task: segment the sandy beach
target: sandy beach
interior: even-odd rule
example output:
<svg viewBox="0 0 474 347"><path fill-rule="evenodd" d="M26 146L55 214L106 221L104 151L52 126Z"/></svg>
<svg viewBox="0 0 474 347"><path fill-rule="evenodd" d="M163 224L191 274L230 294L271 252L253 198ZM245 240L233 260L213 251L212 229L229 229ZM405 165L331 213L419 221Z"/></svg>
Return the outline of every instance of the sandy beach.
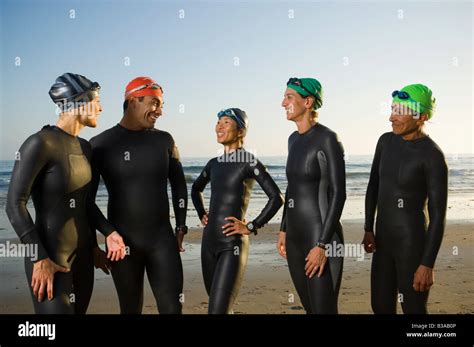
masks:
<svg viewBox="0 0 474 347"><path fill-rule="evenodd" d="M244 282L234 306L234 314L254 313L275 314L302 314L304 311L291 281L286 261L278 255L275 246L279 225L271 224L261 230L258 236L251 238L250 254ZM460 220L448 222L443 242L435 267L435 284L431 291L428 308L430 313L474 313L474 264L472 234L474 222ZM366 254L363 261L354 257L346 257L344 261L344 271L339 300L339 312L345 314L372 313L370 305L370 273L371 255ZM200 249L201 229L193 228L189 233L185 241L185 251L182 255L184 271L184 299L183 312L189 314L207 312L208 299L202 279L200 260ZM34 313L23 268L23 260L19 258L2 258L0 264L0 313L20 314ZM112 278L96 269L95 287L88 314L119 313L118 301ZM348 220L343 223L346 243L360 243L362 235L362 220ZM156 305L148 283L146 283L143 313L157 313Z"/></svg>

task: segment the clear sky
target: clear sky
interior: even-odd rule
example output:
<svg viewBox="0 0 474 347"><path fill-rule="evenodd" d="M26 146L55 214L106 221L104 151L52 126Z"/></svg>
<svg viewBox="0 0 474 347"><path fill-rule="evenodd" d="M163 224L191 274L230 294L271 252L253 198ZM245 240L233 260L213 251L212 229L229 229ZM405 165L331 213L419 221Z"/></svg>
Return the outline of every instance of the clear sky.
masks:
<svg viewBox="0 0 474 347"><path fill-rule="evenodd" d="M47 93L57 76L65 72L79 73L102 84L101 96L104 109L96 129L86 129L80 135L87 139L120 121L124 87L135 76L150 76L163 86L165 99L164 115L157 123L157 127L170 132L176 140L183 157L211 157L219 149L214 132L217 111L227 107L239 107L247 111L251 122L245 145L260 156L287 154L287 137L295 130L295 125L287 120L280 104L289 77L315 77L323 84L324 104L320 112L320 122L338 133L348 154L372 154L378 137L391 129L388 119L392 91L412 83L424 83L432 89L438 103L436 112L426 130L446 153L473 153L473 2L420 2L406 1L386 2L216 1L1 1L1 76L0 159L11 159L23 141L42 126L56 122L55 107Z"/></svg>

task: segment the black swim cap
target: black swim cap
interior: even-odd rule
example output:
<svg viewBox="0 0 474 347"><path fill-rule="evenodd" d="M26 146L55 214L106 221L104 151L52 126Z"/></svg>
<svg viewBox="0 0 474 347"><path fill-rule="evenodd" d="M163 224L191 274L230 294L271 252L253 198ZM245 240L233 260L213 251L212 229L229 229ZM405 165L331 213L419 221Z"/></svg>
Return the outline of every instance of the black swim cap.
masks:
<svg viewBox="0 0 474 347"><path fill-rule="evenodd" d="M54 103L63 111L69 110L75 108L81 104L79 103L86 103L92 101L98 94L100 86L97 82L93 82L85 77L81 75L70 73L65 73L57 78L55 82L51 87L49 91L49 94Z"/></svg>
<svg viewBox="0 0 474 347"><path fill-rule="evenodd" d="M238 108L229 108L221 111L217 114L218 118L220 118L224 116L227 116L231 118L237 122L238 128L243 129L247 129L249 124L248 118L245 111L242 110Z"/></svg>

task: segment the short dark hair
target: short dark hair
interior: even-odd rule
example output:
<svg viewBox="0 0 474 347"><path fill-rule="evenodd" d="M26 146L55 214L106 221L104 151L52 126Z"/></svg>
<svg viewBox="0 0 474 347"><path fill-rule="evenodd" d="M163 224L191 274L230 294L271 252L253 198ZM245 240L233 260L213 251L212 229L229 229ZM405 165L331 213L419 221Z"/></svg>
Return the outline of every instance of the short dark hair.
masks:
<svg viewBox="0 0 474 347"><path fill-rule="evenodd" d="M123 106L123 112L125 112L127 110L129 102L128 98L127 100L124 101ZM140 96L142 97L138 97L139 102L142 102L144 100L144 96Z"/></svg>

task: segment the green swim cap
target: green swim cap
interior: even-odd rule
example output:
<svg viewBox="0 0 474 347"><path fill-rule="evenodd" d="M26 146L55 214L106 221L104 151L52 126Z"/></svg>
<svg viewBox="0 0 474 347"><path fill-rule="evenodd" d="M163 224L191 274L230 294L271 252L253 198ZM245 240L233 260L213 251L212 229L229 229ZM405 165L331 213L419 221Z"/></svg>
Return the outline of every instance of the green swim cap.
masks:
<svg viewBox="0 0 474 347"><path fill-rule="evenodd" d="M313 78L296 78L294 77L289 79L286 86L294 90L304 97L311 96L315 97L315 102L312 107L316 110L322 106L322 102L323 92L322 87L319 81Z"/></svg>
<svg viewBox="0 0 474 347"><path fill-rule="evenodd" d="M434 112L436 104L436 99L432 97L432 92L427 86L420 84L414 84L403 87L400 91L394 91L392 94L393 99L392 103L397 103L407 107L417 113L422 114L427 114L429 119L431 118Z"/></svg>

